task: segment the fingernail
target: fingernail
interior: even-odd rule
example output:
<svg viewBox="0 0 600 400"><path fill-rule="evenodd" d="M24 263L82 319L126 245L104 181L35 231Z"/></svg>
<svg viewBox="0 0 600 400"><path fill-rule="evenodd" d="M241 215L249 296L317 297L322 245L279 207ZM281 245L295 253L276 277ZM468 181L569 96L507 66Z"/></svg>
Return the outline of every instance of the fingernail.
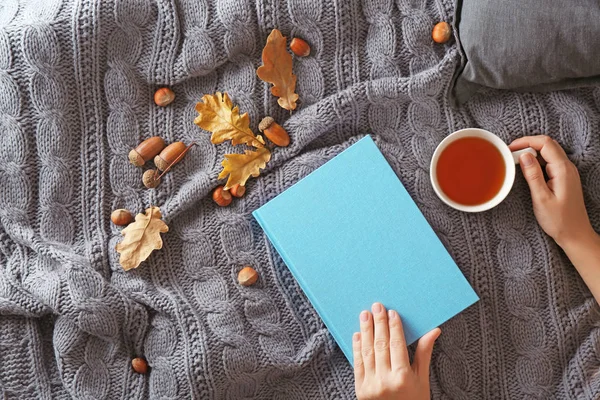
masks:
<svg viewBox="0 0 600 400"><path fill-rule="evenodd" d="M533 156L529 153L525 153L521 155L520 160L522 165L526 167L528 167L532 165L534 161Z"/></svg>
<svg viewBox="0 0 600 400"><path fill-rule="evenodd" d="M388 319L393 319L395 316L395 312L392 310L388 310Z"/></svg>
<svg viewBox="0 0 600 400"><path fill-rule="evenodd" d="M382 305L379 303L374 303L372 307L372 310L374 314L378 314L382 312Z"/></svg>
<svg viewBox="0 0 600 400"><path fill-rule="evenodd" d="M356 342L360 341L360 333L357 332L353 334L353 341Z"/></svg>
<svg viewBox="0 0 600 400"><path fill-rule="evenodd" d="M360 320L363 322L367 322L368 320L368 312L366 311L362 311L360 315Z"/></svg>

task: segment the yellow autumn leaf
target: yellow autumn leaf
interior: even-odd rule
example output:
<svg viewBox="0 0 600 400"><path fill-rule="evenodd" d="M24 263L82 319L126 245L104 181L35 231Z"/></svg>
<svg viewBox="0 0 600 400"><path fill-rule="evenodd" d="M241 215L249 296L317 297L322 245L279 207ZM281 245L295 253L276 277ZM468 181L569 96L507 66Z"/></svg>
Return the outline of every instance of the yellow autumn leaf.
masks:
<svg viewBox="0 0 600 400"><path fill-rule="evenodd" d="M229 175L227 182L224 189L227 190L238 184L244 186L249 176L258 177L260 173L260 169L264 169L271 156L270 151L266 148L259 148L255 151L246 150L244 154L226 154L222 163L223 169L217 178L221 179Z"/></svg>
<svg viewBox="0 0 600 400"><path fill-rule="evenodd" d="M262 57L263 65L257 69L257 75L262 80L273 84L271 90L272 94L279 98L277 103L283 108L290 111L296 109L296 102L299 97L295 92L296 78L292 71L292 55L287 51L286 40L279 30L274 29L267 38L267 42L262 52Z"/></svg>
<svg viewBox="0 0 600 400"><path fill-rule="evenodd" d="M160 233L168 232L168 227L165 222L161 220L162 216L158 207L151 207L146 210L145 215L140 213L135 217L135 221L130 224L121 232L125 237L121 242L116 245L116 249L120 254L120 263L125 270L129 270L138 267L140 263L147 259L154 250L162 248L162 240Z"/></svg>
<svg viewBox="0 0 600 400"><path fill-rule="evenodd" d="M238 106L234 107L230 98L227 93L216 92L214 95L204 95L201 102L197 103L195 108L199 115L195 118L194 123L203 129L212 133L211 140L212 144L219 144L231 139L233 145L245 144L259 148L264 146L264 140L259 135L257 138L249 127L249 118L247 113L240 115Z"/></svg>

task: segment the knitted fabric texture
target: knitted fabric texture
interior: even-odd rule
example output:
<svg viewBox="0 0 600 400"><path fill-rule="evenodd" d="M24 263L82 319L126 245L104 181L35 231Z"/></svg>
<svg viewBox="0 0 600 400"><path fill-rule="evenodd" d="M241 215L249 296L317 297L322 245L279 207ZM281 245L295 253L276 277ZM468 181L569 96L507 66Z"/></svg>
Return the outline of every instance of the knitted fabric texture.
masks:
<svg viewBox="0 0 600 400"><path fill-rule="evenodd" d="M433 399L596 399L600 398L600 310L560 248L542 232L533 215L528 188L519 173L510 196L494 210L478 214L460 213L441 204L429 184L428 169L433 149L448 133L466 127L480 127L497 133L505 142L526 134L547 133L563 145L581 173L589 213L595 227L600 229L600 88L540 94L488 91L477 96L461 110L451 110L445 96L460 58L454 41L439 46L430 39L434 22L453 20L453 0L218 0L43 0L37 1L3 0L0 6L0 399L353 399L353 370L250 213L366 134L371 134L482 300L444 325L430 367ZM230 145L212 146L208 134L193 124L197 100L216 91L227 91L243 113L248 111L254 132L262 116L271 115L287 129L293 141L289 147L276 149L265 173L249 181L246 195L226 208L218 208L210 198L224 153L235 151ZM287 37L303 37L313 47L310 57L293 59L301 105L290 117L255 74L267 35L277 26ZM170 228L163 247L137 270L122 271L114 247L121 238L120 230L110 223L110 211L119 207L142 213L150 205L158 205ZM158 135L167 140L199 143L152 191L141 185L142 169L130 165L126 154L145 138ZM152 102L153 91L164 85L172 87L177 96L174 104L162 109ZM236 277L243 265L252 265L261 275L253 287L239 286ZM131 358L145 356L151 369L145 376L132 371Z"/></svg>

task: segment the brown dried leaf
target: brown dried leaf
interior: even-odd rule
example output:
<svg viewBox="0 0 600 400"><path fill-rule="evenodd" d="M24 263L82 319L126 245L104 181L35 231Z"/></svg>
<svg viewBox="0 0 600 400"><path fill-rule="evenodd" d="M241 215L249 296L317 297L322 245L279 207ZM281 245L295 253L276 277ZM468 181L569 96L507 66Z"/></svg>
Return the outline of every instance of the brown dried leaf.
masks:
<svg viewBox="0 0 600 400"><path fill-rule="evenodd" d="M224 189L227 190L238 184L244 186L249 176L258 177L260 173L260 169L264 169L271 156L270 151L266 148L259 148L255 151L246 150L244 154L226 154L222 163L223 169L217 178L221 179L229 175L227 182Z"/></svg>
<svg viewBox="0 0 600 400"><path fill-rule="evenodd" d="M120 263L125 270L128 270L139 267L140 263L147 259L154 249L162 249L162 240L160 233L168 232L168 227L165 222L161 220L162 216L158 207L151 207L146 210L146 214L136 214L135 221L131 223L121 232L125 237L121 242L116 245L116 249L120 254Z"/></svg>
<svg viewBox="0 0 600 400"><path fill-rule="evenodd" d="M273 84L271 90L272 94L279 98L278 103L281 107L287 110L294 110L299 96L295 93L296 77L292 71L292 55L287 51L286 40L278 29L273 29L262 52L263 65L257 69L257 75L262 80Z"/></svg>
<svg viewBox="0 0 600 400"><path fill-rule="evenodd" d="M249 118L247 113L240 115L238 106L234 107L230 98L227 93L216 92L214 95L204 95L201 102L197 103L195 108L199 115L195 118L194 123L203 129L212 133L211 140L212 144L219 144L231 139L233 145L245 144L259 148L264 147L264 140L259 135L257 138L249 127Z"/></svg>

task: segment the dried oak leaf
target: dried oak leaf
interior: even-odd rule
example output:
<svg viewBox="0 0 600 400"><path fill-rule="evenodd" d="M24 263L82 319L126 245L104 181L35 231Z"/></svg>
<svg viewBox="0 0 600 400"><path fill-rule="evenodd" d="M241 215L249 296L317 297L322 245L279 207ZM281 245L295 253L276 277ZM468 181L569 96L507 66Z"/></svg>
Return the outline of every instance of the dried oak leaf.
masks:
<svg viewBox="0 0 600 400"><path fill-rule="evenodd" d="M244 154L226 154L222 163L223 169L219 175L218 179L224 178L229 175L227 182L224 189L227 190L239 183L243 187L250 176L258 177L260 173L260 169L264 169L271 156L270 151L266 148L259 148L255 151L246 150Z"/></svg>
<svg viewBox="0 0 600 400"><path fill-rule="evenodd" d="M128 225L122 232L125 237L121 242L116 245L116 249L120 254L120 263L125 270L129 270L138 267L140 263L147 259L154 249L162 249L162 240L160 233L168 232L169 229L165 222L161 220L162 216L158 207L151 207L146 210L145 215L140 213L136 215L135 221Z"/></svg>
<svg viewBox="0 0 600 400"><path fill-rule="evenodd" d="M295 93L296 77L292 71L292 55L287 51L286 40L278 29L273 29L262 52L263 65L257 69L257 75L262 80L273 84L271 90L272 94L279 98L278 103L281 107L290 111L296 109L296 102L299 96Z"/></svg>
<svg viewBox="0 0 600 400"><path fill-rule="evenodd" d="M231 139L233 145L245 144L259 148L264 147L264 139L260 136L256 137L249 127L249 118L247 113L240 115L238 106L234 107L230 98L227 93L216 92L214 95L204 95L201 102L197 103L195 108L199 115L195 118L194 123L203 129L212 133L211 140L212 144L219 144Z"/></svg>

